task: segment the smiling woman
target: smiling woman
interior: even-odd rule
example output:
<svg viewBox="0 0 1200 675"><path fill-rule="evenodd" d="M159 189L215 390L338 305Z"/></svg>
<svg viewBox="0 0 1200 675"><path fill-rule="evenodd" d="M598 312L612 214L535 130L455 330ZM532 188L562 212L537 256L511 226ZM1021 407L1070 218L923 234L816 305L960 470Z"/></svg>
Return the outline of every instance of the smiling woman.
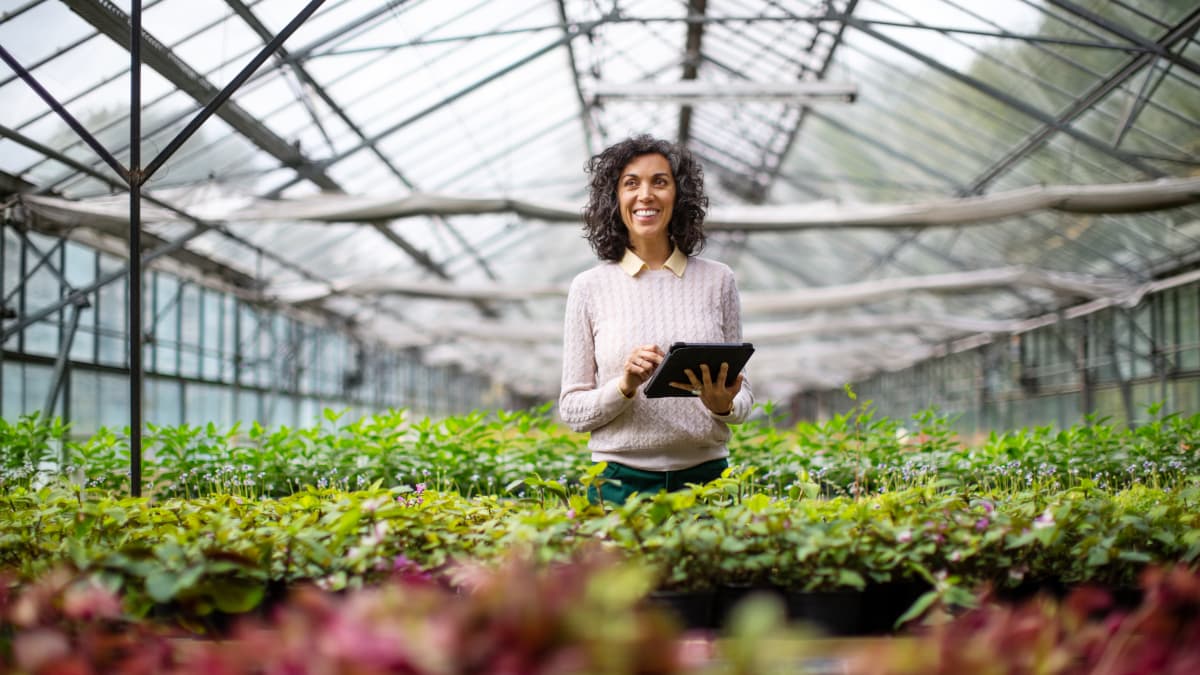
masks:
<svg viewBox="0 0 1200 675"><path fill-rule="evenodd" d="M639 391L662 362L668 345L677 342L741 342L740 303L733 272L721 263L695 256L705 243L703 225L707 204L701 167L686 149L648 136L637 136L613 145L590 160L586 168L591 175L589 204L584 208L585 234L602 263L574 278L568 295L564 334L564 358L559 411L563 421L578 431L591 431L589 442L593 461L608 462L599 491L591 498L620 502L634 492L672 490L718 478L727 466L729 425L745 421L753 405L753 394L743 374L727 386L724 364L717 373L704 366L676 386L694 393L691 397L647 399Z"/></svg>

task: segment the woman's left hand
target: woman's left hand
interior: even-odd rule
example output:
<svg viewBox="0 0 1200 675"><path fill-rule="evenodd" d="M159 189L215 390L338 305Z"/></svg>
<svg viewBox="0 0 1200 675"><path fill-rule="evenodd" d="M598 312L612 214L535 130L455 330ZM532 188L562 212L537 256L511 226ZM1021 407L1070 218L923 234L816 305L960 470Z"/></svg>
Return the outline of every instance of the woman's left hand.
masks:
<svg viewBox="0 0 1200 675"><path fill-rule="evenodd" d="M733 401L740 389L744 378L743 374L739 374L731 386L725 387L729 367L727 362L722 362L718 375L714 382L707 364L701 364L701 377L697 378L694 372L690 368L684 371L689 380L690 384L675 382L669 383L673 387L690 391L697 394L707 409L718 415L729 415L733 409Z"/></svg>

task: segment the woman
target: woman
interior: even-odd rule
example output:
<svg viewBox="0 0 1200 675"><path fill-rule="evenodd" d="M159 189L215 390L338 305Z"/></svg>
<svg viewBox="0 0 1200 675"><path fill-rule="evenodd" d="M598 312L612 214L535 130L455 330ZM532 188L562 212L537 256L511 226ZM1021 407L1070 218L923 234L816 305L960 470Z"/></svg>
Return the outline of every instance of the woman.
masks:
<svg viewBox="0 0 1200 675"><path fill-rule="evenodd" d="M744 422L753 407L753 393L743 374L727 387L724 364L715 374L706 366L679 387L700 392L698 397L645 398L639 390L665 358L665 347L677 341L741 343L740 301L732 269L721 263L694 256L705 244L703 222L708 204L700 165L685 148L644 135L619 142L589 160L586 169L590 176L589 201L583 212L585 235L602 263L576 276L570 287L566 307L560 416L573 430L591 432L589 444L593 461L608 463L600 490L603 501L621 503L631 494L680 489L689 483L704 483L719 477L728 464L728 425Z"/></svg>

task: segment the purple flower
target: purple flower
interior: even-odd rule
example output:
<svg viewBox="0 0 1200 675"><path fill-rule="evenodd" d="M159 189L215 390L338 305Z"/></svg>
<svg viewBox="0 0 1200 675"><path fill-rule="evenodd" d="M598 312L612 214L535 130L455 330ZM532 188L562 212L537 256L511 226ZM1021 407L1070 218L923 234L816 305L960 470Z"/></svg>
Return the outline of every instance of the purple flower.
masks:
<svg viewBox="0 0 1200 675"><path fill-rule="evenodd" d="M981 500L981 505L986 513L990 514L994 512L994 505L988 500Z"/></svg>
<svg viewBox="0 0 1200 675"><path fill-rule="evenodd" d="M990 523L987 517L981 517L976 523L974 528L978 531L982 531L987 529Z"/></svg>
<svg viewBox="0 0 1200 675"><path fill-rule="evenodd" d="M1036 518L1033 523L1034 529L1042 529L1055 526L1054 516L1049 507L1047 507L1043 514Z"/></svg>
<svg viewBox="0 0 1200 675"><path fill-rule="evenodd" d="M422 494L426 489L426 484L422 482L423 483L417 483L415 487L415 491L417 495Z"/></svg>

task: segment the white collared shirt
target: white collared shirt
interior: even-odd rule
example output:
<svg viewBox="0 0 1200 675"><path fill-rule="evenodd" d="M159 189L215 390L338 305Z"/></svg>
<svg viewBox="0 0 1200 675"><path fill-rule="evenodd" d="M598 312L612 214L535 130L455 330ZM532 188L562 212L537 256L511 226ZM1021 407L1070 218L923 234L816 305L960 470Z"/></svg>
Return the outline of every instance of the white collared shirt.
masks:
<svg viewBox="0 0 1200 675"><path fill-rule="evenodd" d="M630 249L626 249L625 253L619 264L622 270L630 276L635 278L643 269L649 269L646 262ZM663 266L673 272L677 278L682 278L688 263L688 258L678 247L675 247Z"/></svg>

